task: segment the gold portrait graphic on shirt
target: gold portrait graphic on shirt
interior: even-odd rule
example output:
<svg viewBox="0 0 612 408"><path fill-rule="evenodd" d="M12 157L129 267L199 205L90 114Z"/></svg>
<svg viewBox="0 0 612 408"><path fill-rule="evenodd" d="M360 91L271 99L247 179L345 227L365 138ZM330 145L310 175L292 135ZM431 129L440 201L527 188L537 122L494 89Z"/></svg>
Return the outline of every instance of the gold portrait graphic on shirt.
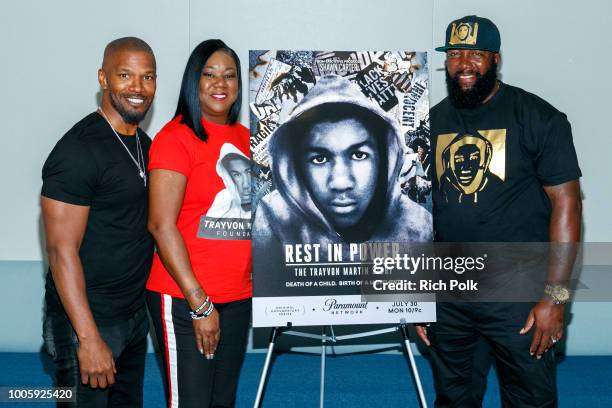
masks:
<svg viewBox="0 0 612 408"><path fill-rule="evenodd" d="M506 129L496 129L492 130L482 130L472 134L464 134L454 133L438 135L436 150L436 175L441 190L448 202L471 203L478 203L480 193L505 181L505 157Z"/></svg>
<svg viewBox="0 0 612 408"><path fill-rule="evenodd" d="M478 23L461 22L459 23L453 23L451 30L451 33L449 41L449 45L458 45L462 44L467 45L474 45L477 43L478 29Z"/></svg>

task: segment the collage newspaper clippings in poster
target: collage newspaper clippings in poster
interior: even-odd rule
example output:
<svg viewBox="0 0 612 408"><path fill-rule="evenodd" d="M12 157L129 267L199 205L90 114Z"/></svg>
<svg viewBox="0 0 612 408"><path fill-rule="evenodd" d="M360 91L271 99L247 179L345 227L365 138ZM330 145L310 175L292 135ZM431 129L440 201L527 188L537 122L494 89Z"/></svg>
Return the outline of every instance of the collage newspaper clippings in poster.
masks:
<svg viewBox="0 0 612 408"><path fill-rule="evenodd" d="M425 322L436 320L434 302L400 301L371 302L362 297L362 285L370 285L373 278L369 261L374 256L392 256L393 243L428 242L432 240L429 122L428 65L426 52L402 51L303 51L257 50L249 53L249 97L251 157L253 161L252 207L254 212L252 228L253 252L253 327L355 324Z"/></svg>

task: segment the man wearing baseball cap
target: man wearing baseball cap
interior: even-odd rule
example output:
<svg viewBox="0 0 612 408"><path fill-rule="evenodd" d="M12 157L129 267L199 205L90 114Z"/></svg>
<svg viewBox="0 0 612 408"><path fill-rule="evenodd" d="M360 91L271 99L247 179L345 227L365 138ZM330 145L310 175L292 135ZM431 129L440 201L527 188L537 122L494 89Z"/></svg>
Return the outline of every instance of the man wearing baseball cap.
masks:
<svg viewBox="0 0 612 408"><path fill-rule="evenodd" d="M448 96L431 110L431 131L434 165L432 170L435 241L450 242L572 243L580 240L581 202L579 180L581 174L572 140L571 127L565 115L540 98L519 88L505 84L497 78L501 41L497 26L488 19L472 15L451 22L446 31L445 44L435 49L446 53L446 77ZM554 344L562 337L564 328L564 307L569 298L567 268L558 268L550 264L536 296L528 302L516 302L510 294L500 296L495 302L447 302L438 304L437 323L427 326L417 326L417 333L426 344L431 346L431 359L435 382L437 407L464 407L481 406L485 383L480 362L482 342L488 343L496 362L503 406L520 407L557 407L557 399L554 354ZM564 256L570 269L576 255L569 250ZM512 266L506 273L515 274Z"/></svg>

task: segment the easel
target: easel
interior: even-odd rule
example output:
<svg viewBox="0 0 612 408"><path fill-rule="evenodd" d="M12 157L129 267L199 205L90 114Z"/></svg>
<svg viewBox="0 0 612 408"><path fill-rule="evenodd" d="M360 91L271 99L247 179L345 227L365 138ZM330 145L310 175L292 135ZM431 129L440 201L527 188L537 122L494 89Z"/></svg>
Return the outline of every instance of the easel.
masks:
<svg viewBox="0 0 612 408"><path fill-rule="evenodd" d="M322 326L322 334L319 335L291 330L291 322L284 327L274 327L270 335L270 340L257 392L254 408L259 408L262 400L269 369L275 345L278 338L283 334L314 339L321 340L321 370L319 407L324 408L325 367L326 352L327 342L335 343L339 341L377 335L392 332L401 331L403 337L403 341L408 354L409 359L414 382L416 387L421 408L427 408L427 404L422 387L418 370L414 358L408 334L407 324L403 322L397 326L389 328L346 335L340 336L335 336L333 326L329 326L331 335L327 335L326 330L326 326Z"/></svg>

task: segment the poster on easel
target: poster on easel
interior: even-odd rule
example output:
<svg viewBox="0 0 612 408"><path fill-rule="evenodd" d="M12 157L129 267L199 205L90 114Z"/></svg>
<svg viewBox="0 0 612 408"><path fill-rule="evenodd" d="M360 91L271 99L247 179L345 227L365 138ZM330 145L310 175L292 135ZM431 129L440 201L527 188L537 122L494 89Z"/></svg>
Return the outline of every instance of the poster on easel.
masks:
<svg viewBox="0 0 612 408"><path fill-rule="evenodd" d="M398 243L423 243L432 241L429 121L428 63L426 53L413 51L309 51L253 50L249 53L249 100L252 171L253 327L355 324L427 322L435 320L435 302L408 301L369 302L362 289L377 280L372 271L372 259L394 256Z"/></svg>

